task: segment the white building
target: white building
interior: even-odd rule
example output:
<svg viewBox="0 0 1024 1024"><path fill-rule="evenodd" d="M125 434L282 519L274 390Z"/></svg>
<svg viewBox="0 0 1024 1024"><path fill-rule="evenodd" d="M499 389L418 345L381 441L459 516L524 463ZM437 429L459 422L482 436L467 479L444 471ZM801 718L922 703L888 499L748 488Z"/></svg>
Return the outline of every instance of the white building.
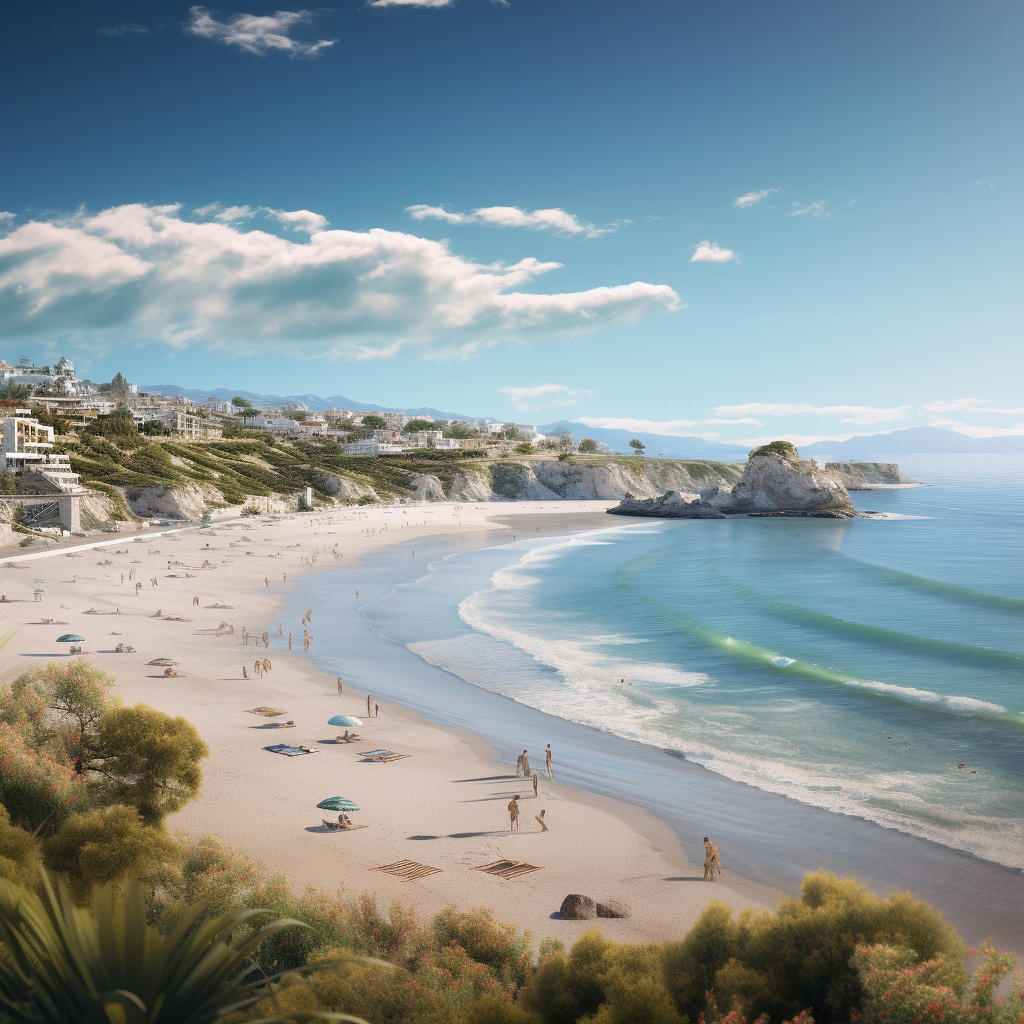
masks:
<svg viewBox="0 0 1024 1024"><path fill-rule="evenodd" d="M6 416L2 421L3 436L0 445L0 470L20 475L26 472L38 473L63 491L73 492L79 490L79 476L72 470L68 455L53 452L54 442L54 431L52 427L43 425L31 415L29 410L16 409L14 415Z"/></svg>
<svg viewBox="0 0 1024 1024"><path fill-rule="evenodd" d="M230 402L225 400L220 399L213 397L208 397L205 404L207 408L216 413L225 414L230 414L233 410Z"/></svg>
<svg viewBox="0 0 1024 1024"><path fill-rule="evenodd" d="M406 435L405 439L405 443L407 447L422 449L437 447L437 442L443 440L443 433L439 430L434 431L419 431Z"/></svg>
<svg viewBox="0 0 1024 1024"><path fill-rule="evenodd" d="M435 440L433 447L439 450L458 450L461 446L459 440L455 438L444 438L443 436Z"/></svg>

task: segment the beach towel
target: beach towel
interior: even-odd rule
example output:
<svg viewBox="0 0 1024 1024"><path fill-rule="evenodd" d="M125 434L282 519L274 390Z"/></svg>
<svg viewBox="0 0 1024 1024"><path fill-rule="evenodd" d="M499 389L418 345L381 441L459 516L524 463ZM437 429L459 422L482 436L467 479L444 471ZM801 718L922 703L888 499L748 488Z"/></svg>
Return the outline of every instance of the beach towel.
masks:
<svg viewBox="0 0 1024 1024"><path fill-rule="evenodd" d="M290 757L303 755L304 754L317 752L317 748L305 748L283 744L275 744L264 747L268 751L281 754Z"/></svg>
<svg viewBox="0 0 1024 1024"><path fill-rule="evenodd" d="M284 714L285 710L269 707L261 706L252 709L248 709L248 713L256 714L265 717L275 717Z"/></svg>
<svg viewBox="0 0 1024 1024"><path fill-rule="evenodd" d="M359 756L372 760L386 762L409 757L412 755L403 754L399 754L389 750L382 749L368 752L361 752Z"/></svg>

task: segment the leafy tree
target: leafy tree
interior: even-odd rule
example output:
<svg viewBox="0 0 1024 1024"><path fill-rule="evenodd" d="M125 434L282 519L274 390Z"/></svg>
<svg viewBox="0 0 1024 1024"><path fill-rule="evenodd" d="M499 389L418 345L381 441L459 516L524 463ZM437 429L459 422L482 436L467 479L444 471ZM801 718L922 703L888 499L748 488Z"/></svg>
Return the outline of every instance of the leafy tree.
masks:
<svg viewBox="0 0 1024 1024"><path fill-rule="evenodd" d="M68 767L58 762L48 748L37 752L17 729L5 722L0 724L0 800L13 823L31 832L39 830L54 831L77 807L85 804L87 797L85 781Z"/></svg>
<svg viewBox="0 0 1024 1024"><path fill-rule="evenodd" d="M232 406L240 409L251 408L252 404L250 401L240 396L234 396L231 401Z"/></svg>
<svg viewBox="0 0 1024 1024"><path fill-rule="evenodd" d="M140 433L149 436L170 436L172 432L161 420L149 420L141 424L138 429Z"/></svg>
<svg viewBox="0 0 1024 1024"><path fill-rule="evenodd" d="M65 875L76 902L81 903L88 901L94 885L122 882L127 879L145 879L179 858L179 849L164 829L145 824L135 807L118 805L69 816L57 831L43 842L43 854L46 866Z"/></svg>
<svg viewBox="0 0 1024 1024"><path fill-rule="evenodd" d="M173 718L161 712L141 704L132 707L117 707L105 713L99 723L98 738L99 758L88 767L104 779L101 789L107 801L135 805L146 824L158 825L167 814L177 810L198 795L202 777L200 761L209 755L209 749L193 725L181 716Z"/></svg>
<svg viewBox="0 0 1024 1024"><path fill-rule="evenodd" d="M787 441L777 440L752 450L748 454L748 458L760 457L774 454L791 461L799 461L799 454L797 448L791 443Z"/></svg>
<svg viewBox="0 0 1024 1024"><path fill-rule="evenodd" d="M117 408L112 414L97 416L82 433L83 438L105 438L124 448L137 447L146 443L140 436L131 413L127 408Z"/></svg>
<svg viewBox="0 0 1024 1024"><path fill-rule="evenodd" d="M579 452L583 454L595 454L598 450L598 444L596 440L591 438L583 438L579 445Z"/></svg>
<svg viewBox="0 0 1024 1024"><path fill-rule="evenodd" d="M644 454L645 446L639 439L635 438L629 441L629 446L633 448L638 456Z"/></svg>
<svg viewBox="0 0 1024 1024"><path fill-rule="evenodd" d="M515 451L521 455L530 455L533 451L533 445L529 442L521 442L515 446Z"/></svg>
<svg viewBox="0 0 1024 1024"><path fill-rule="evenodd" d="M261 415L261 411L251 406L251 404L241 409L240 414L243 419L248 419L257 417Z"/></svg>
<svg viewBox="0 0 1024 1024"><path fill-rule="evenodd" d="M290 412L290 417L298 422L302 422L309 418L310 413L306 410L296 409Z"/></svg>
<svg viewBox="0 0 1024 1024"><path fill-rule="evenodd" d="M0 1017L25 1024L59 1021L63 1024L97 1024L102 1021L126 1024L211 1024L266 997L272 978L250 980L249 956L269 937L298 922L273 921L236 949L227 943L230 937L261 911L250 910L203 918L204 908L198 905L171 935L163 935L149 923L145 892L137 882L130 882L119 900L110 886L96 887L92 910L76 908L66 883L43 876L43 897L0 879L0 940L7 954L0 961Z"/></svg>
<svg viewBox="0 0 1024 1024"><path fill-rule="evenodd" d="M466 439L477 436L478 432L471 429L460 424L453 423L442 431L445 438Z"/></svg>
<svg viewBox="0 0 1024 1024"><path fill-rule="evenodd" d="M17 478L11 473L6 470L0 473L0 494L11 494L18 493L18 489Z"/></svg>
<svg viewBox="0 0 1024 1024"><path fill-rule="evenodd" d="M432 421L418 418L414 418L407 423L404 430L409 433L439 429L438 424Z"/></svg>
<svg viewBox="0 0 1024 1024"><path fill-rule="evenodd" d="M119 371L106 387L106 392L119 399L126 399L131 392L129 382Z"/></svg>
<svg viewBox="0 0 1024 1024"><path fill-rule="evenodd" d="M18 402L29 398L32 392L30 387L26 385L8 384L8 386L0 391L0 400Z"/></svg>
<svg viewBox="0 0 1024 1024"><path fill-rule="evenodd" d="M362 426L369 429L384 429L386 426L386 422L383 417L373 414L363 417L362 422Z"/></svg>

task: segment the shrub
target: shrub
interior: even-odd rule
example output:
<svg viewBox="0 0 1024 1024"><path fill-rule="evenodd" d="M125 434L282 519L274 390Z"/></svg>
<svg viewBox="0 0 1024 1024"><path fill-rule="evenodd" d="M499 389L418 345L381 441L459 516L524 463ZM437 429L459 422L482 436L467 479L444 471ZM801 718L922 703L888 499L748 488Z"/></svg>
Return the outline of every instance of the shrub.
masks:
<svg viewBox="0 0 1024 1024"><path fill-rule="evenodd" d="M748 458L752 458L773 455L777 455L786 460L793 461L799 461L799 454L797 449L791 442L777 440L751 450L748 454Z"/></svg>
<svg viewBox="0 0 1024 1024"><path fill-rule="evenodd" d="M969 980L963 963L956 959L938 958L922 962L912 950L883 945L858 948L853 961L863 988L862 1014L866 1024L1018 1024L1024 1017L1024 983L1019 977L1008 997L996 998L996 990L1002 980L1014 972L1014 958L987 945L983 947L984 962Z"/></svg>
<svg viewBox="0 0 1024 1024"><path fill-rule="evenodd" d="M57 762L52 753L45 749L38 751L30 746L17 729L4 722L0 724L0 801L7 810L10 820L31 832L41 828L52 833L79 806L85 803L87 796L85 782L69 768Z"/></svg>
<svg viewBox="0 0 1024 1024"><path fill-rule="evenodd" d="M239 514L244 517L249 517L258 516L262 514L261 510L254 504L249 504L242 508Z"/></svg>

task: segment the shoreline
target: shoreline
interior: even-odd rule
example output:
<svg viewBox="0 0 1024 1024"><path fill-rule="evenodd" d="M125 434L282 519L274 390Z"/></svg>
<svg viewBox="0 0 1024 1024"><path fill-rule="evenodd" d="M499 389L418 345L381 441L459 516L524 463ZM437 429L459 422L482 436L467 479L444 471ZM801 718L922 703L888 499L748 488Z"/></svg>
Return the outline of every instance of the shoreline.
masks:
<svg viewBox="0 0 1024 1024"><path fill-rule="evenodd" d="M687 860L686 845L671 814L636 798L598 760L574 769L555 760L555 783L542 782L541 795L553 826L544 836L533 822L533 791L524 799L522 836L508 837L505 804L511 791L523 791L497 759L509 745L475 731L472 718L457 725L436 724L398 700L380 701L382 719L365 723L366 748L319 744L336 730L314 725L320 709L363 715L366 693L346 683L344 698L337 697L335 680L313 664L322 646L314 638L310 655L269 652L276 668L261 680L242 678L240 636L200 641L212 632L127 613L124 619L81 619L82 631L114 621L126 641L145 625L138 655L88 654L89 660L119 677L118 694L191 719L210 744L202 797L167 822L195 837L211 832L277 871L330 892L343 885L350 896L371 889L386 901L397 896L433 913L448 902L493 908L497 917L533 931L535 941L549 934L571 941L585 928L597 925L611 938L634 942L682 937L708 899L723 899L737 912L747 906L770 909L792 884L751 870L744 879L732 870L728 813L747 813L739 796L779 809L779 830L763 838L769 847L787 827L811 823L828 833L828 846L865 830L881 833L882 858L895 851L940 887L977 873L1004 883L1010 872L942 846L746 787L652 747L612 738L618 756L651 765L667 779L684 774L695 790L707 790L705 819L722 823L705 826L723 849L724 884L702 884L700 865ZM164 545L156 563L233 552L233 562L214 573L160 575L160 584L176 592L143 590L140 613L160 597L172 614L188 615L180 600L193 589L236 606L203 618L229 617L238 629L284 620L288 607L331 568L360 565L366 556L397 553L398 542L420 537L449 547L459 533L467 544L493 547L520 525L532 536L565 536L582 530L622 528L603 512L610 502L570 502L516 503L510 508L445 506L310 513L273 523L234 521L180 535L103 541L128 550L116 560L126 564L157 540ZM570 922L551 918L569 891L633 904L631 919ZM370 828L353 833L326 834L308 788L318 794L357 797ZM441 873L407 884L370 868L404 857L443 868ZM507 883L469 868L506 856L544 867ZM260 703L285 708L299 726L293 730L261 729L262 720L243 711ZM181 658L184 676L169 680L140 671L145 661L160 655ZM608 735L515 704L516 715L543 719L542 730L587 731L604 740ZM279 741L320 745L318 754L286 759L261 748ZM413 755L389 765L358 760L357 751L380 745ZM344 559L296 565L315 545L344 542ZM99 606L112 589L127 610L136 599L111 582L89 587L91 606ZM48 655L23 655L8 659L3 682ZM270 568L289 578L283 591L262 585ZM905 888L943 909L920 885L897 882L885 890ZM1001 927L1001 945L1019 953L1024 943ZM315 610L310 632L324 631L324 614ZM995 906L1006 894L1001 884L984 902ZM592 785L603 771L611 776L600 793ZM16 604L0 607L7 629ZM862 875L858 870L824 864L841 874ZM969 941L982 937L954 920ZM716 796L731 801L725 809L712 806ZM44 615L53 611L54 598L47 593ZM337 855L328 847L347 844Z"/></svg>
<svg viewBox="0 0 1024 1024"><path fill-rule="evenodd" d="M426 507L311 513L269 523L238 521L143 538L117 537L94 547L49 552L57 561L5 572L2 585L14 600L0 607L3 628L23 624L7 648L3 682L36 665L70 656L43 637L55 628L78 629L87 639L83 656L118 679L115 693L128 703L142 702L192 721L210 746L201 796L166 823L196 839L209 833L294 880L297 892L310 883L327 892L374 892L383 906L396 897L431 915L453 902L463 910L482 905L539 941L550 934L571 942L590 926L621 942L651 941L682 937L710 899L723 899L735 909L772 909L784 892L737 875L724 855L725 875L709 887L668 825L641 808L564 784L556 746L554 782L539 781L539 798L500 764L490 743L470 731L435 724L395 703L378 699L380 719L365 719L366 692L346 684L340 697L335 682L299 651L258 649L274 666L262 679L243 678L241 665L253 662L257 651L240 646L242 625L253 630L283 619L295 583L314 580L335 563L323 546L341 544L346 568L403 540L456 535L487 545L508 535L503 525L487 521L495 508ZM559 919L558 906L571 891L631 905L633 917L579 922ZM325 830L316 802L332 794L355 798L363 810L352 817L369 828L339 833ZM517 511L541 516L541 534L577 532L578 503L546 503L517 503ZM338 712L364 717L363 744L323 743L339 731L322 723ZM372 869L405 858L442 869L410 883ZM505 858L536 864L539 869L508 881L472 869ZM264 704L283 709L297 727L284 730L245 710ZM276 741L317 746L316 754L287 758L262 749ZM358 753L383 746L412 756L392 763L366 762ZM522 795L521 830L509 835L506 803L512 794ZM157 656L179 661L175 679L145 664ZM42 603L31 600L33 575L49 577ZM604 502L590 502L585 517L604 525ZM533 817L544 806L552 830L543 834ZM216 637L214 627L223 619L235 626L235 635ZM137 596L127 577L131 566L146 584ZM327 628L323 613L314 611L310 633ZM131 643L137 653L114 654L116 642ZM39 617L68 621L68 626L40 623ZM117 614L90 617L88 609Z"/></svg>

